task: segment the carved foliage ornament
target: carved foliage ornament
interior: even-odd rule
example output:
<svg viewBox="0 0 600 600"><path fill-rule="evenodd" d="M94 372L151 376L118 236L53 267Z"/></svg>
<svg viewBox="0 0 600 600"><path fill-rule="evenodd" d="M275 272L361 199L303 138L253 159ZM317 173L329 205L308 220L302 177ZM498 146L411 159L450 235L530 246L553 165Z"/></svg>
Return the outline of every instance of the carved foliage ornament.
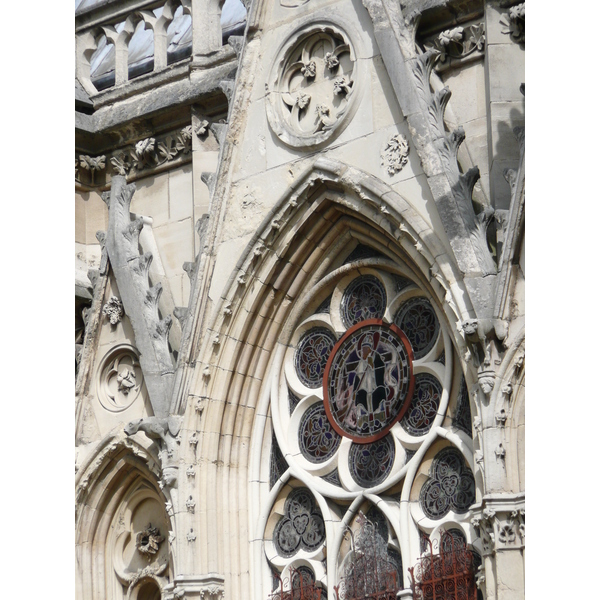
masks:
<svg viewBox="0 0 600 600"><path fill-rule="evenodd" d="M103 307L102 311L112 325L118 324L121 320L124 312L122 303L119 298L115 296L111 296L107 303Z"/></svg>
<svg viewBox="0 0 600 600"><path fill-rule="evenodd" d="M267 110L270 126L285 143L299 147L314 146L328 139L341 125L355 96L355 54L346 36L339 28L332 26L313 26L300 33L295 42L283 48L272 72L268 97Z"/></svg>
<svg viewBox="0 0 600 600"><path fill-rule="evenodd" d="M404 135L400 134L396 134L390 138L381 154L381 163L386 169L389 175L392 176L401 170L408 162L409 148L408 141Z"/></svg>
<svg viewBox="0 0 600 600"><path fill-rule="evenodd" d="M500 20L501 25L503 25L502 33L510 36L511 39L519 43L525 43L525 3L523 2L510 8L508 13L503 15Z"/></svg>
<svg viewBox="0 0 600 600"><path fill-rule="evenodd" d="M485 28L483 23L476 23L470 25L457 27L443 31L434 38L425 42L426 49L433 48L439 52L434 69L437 71L442 71L449 67L459 64L469 57L475 58L485 51Z"/></svg>
<svg viewBox="0 0 600 600"><path fill-rule="evenodd" d="M153 168L186 155L190 155L192 148L192 134L194 133L198 136L206 135L208 128L208 122L204 120L195 127L189 125L178 131L159 139L151 137L139 141L135 144L117 152L109 159L115 174L126 176L132 171L137 172Z"/></svg>

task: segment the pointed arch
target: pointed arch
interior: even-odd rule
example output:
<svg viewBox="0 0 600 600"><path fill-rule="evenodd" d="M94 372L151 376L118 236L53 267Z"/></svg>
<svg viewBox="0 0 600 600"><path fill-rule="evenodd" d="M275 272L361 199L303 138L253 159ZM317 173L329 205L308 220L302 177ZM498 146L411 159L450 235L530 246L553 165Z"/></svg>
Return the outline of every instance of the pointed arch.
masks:
<svg viewBox="0 0 600 600"><path fill-rule="evenodd" d="M256 549L247 554L247 548L256 541L253 516L258 516L261 453L269 419L270 370L280 363L293 333L293 325L310 302L320 302L319 291L328 285L327 272L337 267L343 271L344 248L349 244L365 243L384 255L379 260L391 269L397 262L409 266L411 275L435 302L437 310L452 333L454 345L462 348L465 342L456 329L456 322L472 311L458 271L438 237L407 201L379 179L336 161L320 158L298 180L296 186L277 202L253 237L232 273L205 336L197 342L195 374L184 397L197 397L203 406L198 451L204 459L198 475L198 490L211 490L205 497L206 509L201 515L199 543L200 569L205 572L223 572L232 597L239 597L251 586L250 573L255 571ZM188 433L195 428L195 416L188 405L186 419ZM291 475L302 480L302 475L291 467ZM215 549L216 539L223 539L223 547ZM307 296L301 292L308 288L315 292ZM364 266L376 264L366 259Z"/></svg>
<svg viewBox="0 0 600 600"><path fill-rule="evenodd" d="M76 550L78 594L82 597L91 593L92 600L134 598L141 587L164 586L167 576L172 575L173 561L169 547L168 532L175 529L171 519L164 508L167 501L158 484L159 473L158 460L145 448L121 432L112 432L97 446L92 454L85 459L76 477ZM142 556L144 549L135 551L139 541L135 537L144 533L143 528L154 525L153 536L158 548L147 551L148 557ZM143 578L137 574L144 566ZM144 519L152 519L147 524Z"/></svg>

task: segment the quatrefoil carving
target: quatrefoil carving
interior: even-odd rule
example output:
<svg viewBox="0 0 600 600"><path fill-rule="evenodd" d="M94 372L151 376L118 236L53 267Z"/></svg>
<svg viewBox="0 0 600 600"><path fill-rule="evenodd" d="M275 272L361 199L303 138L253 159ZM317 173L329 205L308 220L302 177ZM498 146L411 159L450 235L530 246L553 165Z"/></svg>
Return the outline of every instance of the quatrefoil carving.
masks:
<svg viewBox="0 0 600 600"><path fill-rule="evenodd" d="M329 138L341 124L348 112L355 95L355 72L356 62L353 50L346 36L337 28L326 26L311 28L297 36L297 41L282 52L282 57L276 62L276 71L269 95L267 110L271 127L285 143L295 146L314 146Z"/></svg>

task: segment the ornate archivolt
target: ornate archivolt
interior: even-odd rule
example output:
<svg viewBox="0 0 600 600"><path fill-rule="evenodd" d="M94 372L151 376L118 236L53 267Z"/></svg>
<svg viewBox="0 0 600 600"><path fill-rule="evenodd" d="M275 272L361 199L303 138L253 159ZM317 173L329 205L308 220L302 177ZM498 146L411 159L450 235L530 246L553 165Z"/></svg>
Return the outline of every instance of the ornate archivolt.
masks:
<svg viewBox="0 0 600 600"><path fill-rule="evenodd" d="M408 505L418 503L420 491L430 474L418 468L431 464L444 447L455 447L463 459L458 476L475 470L472 441L459 425L466 421L458 407L466 404L456 345L464 352L466 346L455 323L469 313L459 277L430 229L401 197L380 181L344 165L320 159L300 180L299 185L277 204L255 236L233 274L200 350L189 401L202 403L202 432L187 416L184 430L205 460L197 468L194 480L201 490L216 485L223 493L219 501L207 495L198 539L201 569L216 570L214 539L223 538L223 551L227 554L229 537L240 534L239 565L231 566L232 573L250 570L254 597L262 598L269 590L272 566L284 578L307 560L320 585L337 585L345 558L333 546L343 536L342 513L357 516L365 497L387 516L390 545L397 547L406 570L419 554L419 524ZM323 394L303 384L295 368L296 352L304 336L312 328L333 334L336 344L353 325L345 324L342 305L364 318L364 307L343 300L348 289L354 287L360 297L362 276L378 280L386 295L380 319L387 330L395 320L428 302L437 322L413 364L415 375L420 375L421 415L414 413L408 432L397 419L381 438L392 441L391 469L372 487L361 485L358 469L370 476L368 464L351 472L349 461L351 447L362 445L338 433L339 445L331 448L312 438L304 449L321 447L323 462L313 463L302 454L299 427L312 432L317 424L328 422L322 410ZM326 536L325 566L317 567L320 548L309 548L302 540L311 510L294 525L285 502L296 488L307 488L324 517ZM441 523L455 523L469 544L473 541L463 501L455 497L463 488L450 491L451 507L439 520L431 519L421 531L432 536ZM269 487L273 420L282 469ZM278 526L292 536L278 542L279 547L298 548L294 556L279 556L272 536L282 518L288 522ZM241 578L233 576L225 582L233 597L243 589ZM358 245L369 248L371 256L349 257ZM250 525L248 540L244 540L246 506ZM330 297L328 314L318 309ZM292 394L300 400L289 414ZM397 280L404 278L410 284L399 290ZM319 568L328 570L327 584L321 578ZM415 435L421 426L431 428L423 435ZM251 548L250 556L245 556L244 546ZM393 504L406 506L398 513ZM191 407L186 414L196 417Z"/></svg>
<svg viewBox="0 0 600 600"><path fill-rule="evenodd" d="M115 600L159 600L165 587L173 575L172 555L170 547L170 534L174 527L165 509L165 499L158 484L158 460L139 444L121 434L109 436L81 466L77 475L77 506L76 523L78 588L99 597Z"/></svg>

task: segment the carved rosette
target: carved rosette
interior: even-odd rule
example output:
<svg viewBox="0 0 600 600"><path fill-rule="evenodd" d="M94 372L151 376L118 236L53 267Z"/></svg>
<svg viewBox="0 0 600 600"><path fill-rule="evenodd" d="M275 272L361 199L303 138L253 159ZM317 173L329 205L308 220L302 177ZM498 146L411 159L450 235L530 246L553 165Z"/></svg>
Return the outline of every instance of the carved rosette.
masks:
<svg viewBox="0 0 600 600"><path fill-rule="evenodd" d="M267 92L267 113L270 127L285 144L297 147L309 147L319 145L341 131L348 121L351 108L356 102L356 72L358 67L354 51L347 35L335 25L313 25L300 30L281 51L272 70Z"/></svg>
<svg viewBox="0 0 600 600"><path fill-rule="evenodd" d="M130 407L139 396L143 381L143 377L137 352L133 347L126 345L121 345L112 349L103 359L98 370L97 387L97 397L104 408L112 412L120 412Z"/></svg>
<svg viewBox="0 0 600 600"><path fill-rule="evenodd" d="M164 541L164 536L161 535L159 530L157 527L153 527L150 522L147 527L136 535L136 548L139 553L145 556L150 556L154 555L158 552L160 544Z"/></svg>

